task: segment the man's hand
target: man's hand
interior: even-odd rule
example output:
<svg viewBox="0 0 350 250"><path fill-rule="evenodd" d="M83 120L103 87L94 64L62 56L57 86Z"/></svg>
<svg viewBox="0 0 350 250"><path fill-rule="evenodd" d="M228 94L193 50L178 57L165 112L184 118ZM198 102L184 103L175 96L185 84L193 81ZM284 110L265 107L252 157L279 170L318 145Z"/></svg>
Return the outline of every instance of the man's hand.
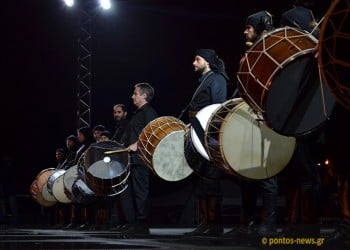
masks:
<svg viewBox="0 0 350 250"><path fill-rule="evenodd" d="M138 147L137 146L137 140L136 142L128 146L130 147L127 148L128 152L136 152Z"/></svg>

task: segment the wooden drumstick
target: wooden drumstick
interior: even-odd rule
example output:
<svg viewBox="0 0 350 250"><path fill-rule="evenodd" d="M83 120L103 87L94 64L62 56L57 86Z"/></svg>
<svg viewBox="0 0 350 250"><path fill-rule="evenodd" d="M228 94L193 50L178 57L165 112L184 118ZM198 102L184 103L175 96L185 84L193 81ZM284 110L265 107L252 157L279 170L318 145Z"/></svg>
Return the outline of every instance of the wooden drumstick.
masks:
<svg viewBox="0 0 350 250"><path fill-rule="evenodd" d="M129 151L126 149L117 149L119 150L105 151L104 154L106 155L115 154Z"/></svg>

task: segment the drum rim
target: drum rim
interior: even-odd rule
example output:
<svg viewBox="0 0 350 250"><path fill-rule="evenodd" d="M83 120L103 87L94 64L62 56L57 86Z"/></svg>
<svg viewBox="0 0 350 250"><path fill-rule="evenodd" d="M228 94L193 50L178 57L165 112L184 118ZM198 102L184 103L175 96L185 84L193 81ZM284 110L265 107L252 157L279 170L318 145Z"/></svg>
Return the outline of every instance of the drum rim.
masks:
<svg viewBox="0 0 350 250"><path fill-rule="evenodd" d="M208 124L210 116L222 105L219 103L214 103L216 104L211 104L204 107L200 110L197 113L195 117L198 119L203 129L204 130L205 130ZM190 130L192 144L195 148L197 152L198 153L205 159L208 161L210 161L210 159L207 151L206 150L205 145L202 145L198 136L193 127L191 125ZM201 121L201 120L197 118L202 114L211 111L211 114L206 118L208 118L204 127L202 126ZM202 148L196 144L198 141ZM204 151L205 155L204 156L202 151Z"/></svg>

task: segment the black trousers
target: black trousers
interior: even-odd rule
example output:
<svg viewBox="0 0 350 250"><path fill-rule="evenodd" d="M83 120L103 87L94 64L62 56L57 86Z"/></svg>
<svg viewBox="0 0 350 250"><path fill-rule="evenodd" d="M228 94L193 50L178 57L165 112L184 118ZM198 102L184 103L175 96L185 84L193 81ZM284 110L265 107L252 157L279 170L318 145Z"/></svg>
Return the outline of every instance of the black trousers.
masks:
<svg viewBox="0 0 350 250"><path fill-rule="evenodd" d="M121 195L121 201L127 223L132 224L136 222L141 223L147 223L149 219L150 215L151 206L150 201L150 170L146 166L137 164L130 164L130 171L131 171L128 182L128 187Z"/></svg>

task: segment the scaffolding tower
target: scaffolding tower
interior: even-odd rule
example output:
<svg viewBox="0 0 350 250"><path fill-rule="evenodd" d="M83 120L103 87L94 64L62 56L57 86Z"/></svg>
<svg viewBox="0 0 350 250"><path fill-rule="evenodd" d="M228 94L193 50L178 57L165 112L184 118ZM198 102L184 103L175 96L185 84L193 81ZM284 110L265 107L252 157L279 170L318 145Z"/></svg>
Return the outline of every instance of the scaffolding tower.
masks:
<svg viewBox="0 0 350 250"><path fill-rule="evenodd" d="M92 32L92 19L90 14L82 8L80 8L79 21L79 26L78 49L77 62L78 60L77 85L77 128L91 125L91 92L92 86L91 82L92 77L91 70L92 58L91 54Z"/></svg>

